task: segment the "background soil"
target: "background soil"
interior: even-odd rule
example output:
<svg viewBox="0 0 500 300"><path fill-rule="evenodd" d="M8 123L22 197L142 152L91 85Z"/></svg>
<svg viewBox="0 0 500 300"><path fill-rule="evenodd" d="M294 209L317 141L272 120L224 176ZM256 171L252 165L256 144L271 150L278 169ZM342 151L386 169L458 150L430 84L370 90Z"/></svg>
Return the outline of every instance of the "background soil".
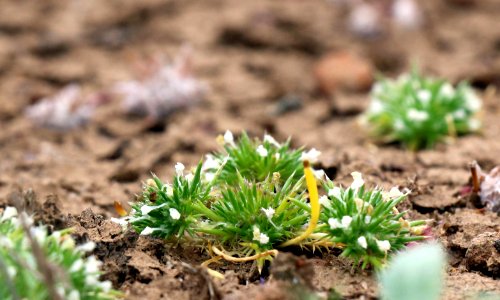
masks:
<svg viewBox="0 0 500 300"><path fill-rule="evenodd" d="M494 91L500 84L500 3L496 0L468 1L423 1L427 24L421 31L405 32L393 28L376 40L360 40L346 31L346 11L325 0L269 0L97 1L1 1L0 9L0 205L26 198L31 200L40 219L57 227L71 225L80 239L90 239L99 243L95 254L105 261L105 276L130 299L195 299L217 297L228 299L281 299L291 297L277 276L262 279L247 265L220 265L218 270L227 270L225 280L213 282L197 265L208 257L201 249L182 249L130 233L122 234L119 227L105 219L114 215L113 200L132 201L152 171L165 180L172 175L175 161L193 166L206 152L218 149L214 137L228 129L237 132L244 130L255 136L267 131L281 141L292 135L294 146L315 147L323 152L322 164L329 176L344 184L350 182L349 174L355 170L363 172L371 185L409 187L413 192L407 205L413 217L434 219L433 233L448 249L450 258L445 299L476 297L479 291L499 291L499 216L470 207L459 193L468 180L467 163L475 159L486 171L500 163L500 98ZM320 58L331 52L346 52L362 58L335 72L356 78L354 63L362 63L386 75L395 75L408 70L414 62L427 74L442 76L453 82L468 78L485 100L483 134L464 137L451 144L438 146L436 150L411 153L394 146L381 147L371 144L358 126L357 116L367 106L369 96L366 90L337 87L328 95L318 92L312 70ZM116 81L134 78L133 64L142 56L165 52L172 58L184 42L195 48L195 73L211 86L206 102L191 109L177 112L168 118L166 126L151 128L145 120L128 117L122 112L119 99L100 109L89 126L67 133L58 133L33 127L23 116L23 108L44 96L51 95L70 82L80 83L89 92L108 89ZM370 272L352 271L349 263L337 257L337 253L307 253L313 289L323 293L334 287L345 299L376 299L377 289ZM32 188L38 196L38 201L21 191ZM293 264L287 270L304 278Z"/></svg>

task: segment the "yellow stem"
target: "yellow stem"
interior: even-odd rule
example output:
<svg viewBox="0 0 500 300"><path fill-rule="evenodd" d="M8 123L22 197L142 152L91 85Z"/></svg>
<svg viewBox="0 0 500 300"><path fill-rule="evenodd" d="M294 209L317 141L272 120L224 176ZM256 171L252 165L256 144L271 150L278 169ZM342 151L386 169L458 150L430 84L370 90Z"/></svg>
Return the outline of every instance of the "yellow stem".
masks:
<svg viewBox="0 0 500 300"><path fill-rule="evenodd" d="M274 249L259 253L252 256L242 257L234 257L227 254L223 252L214 246L213 245L212 249L215 254L220 257L228 261L235 262L246 262L256 260L263 257L270 256L270 255L277 256L278 252L278 251Z"/></svg>
<svg viewBox="0 0 500 300"><path fill-rule="evenodd" d="M306 183L309 194L311 209L311 216L308 228L300 235L292 239L287 241L279 246L284 247L292 245L297 244L312 234L316 227L319 219L320 212L320 208L318 192L316 180L312 169L310 166L308 161L304 161L304 172L306 180Z"/></svg>

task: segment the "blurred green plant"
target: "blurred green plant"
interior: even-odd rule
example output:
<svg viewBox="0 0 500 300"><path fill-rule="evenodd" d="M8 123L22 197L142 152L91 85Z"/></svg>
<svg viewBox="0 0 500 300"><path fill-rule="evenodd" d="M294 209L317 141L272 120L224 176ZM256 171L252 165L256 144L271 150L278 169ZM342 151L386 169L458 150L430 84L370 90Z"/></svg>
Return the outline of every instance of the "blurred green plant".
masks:
<svg viewBox="0 0 500 300"><path fill-rule="evenodd" d="M48 233L45 226L32 226L32 220L24 212L18 215L17 209L7 206L0 215L0 283L0 299L20 299L41 300L56 299L79 300L99 300L114 299L121 294L112 289L111 282L98 280L101 274L99 270L102 263L93 256L85 257L86 253L93 250L95 244L91 242L76 246L69 229Z"/></svg>
<svg viewBox="0 0 500 300"><path fill-rule="evenodd" d="M444 80L424 77L414 70L412 73L402 75L396 80L382 78L375 84L371 94L371 101L369 107L362 117L362 122L374 139L383 142L400 142L410 149L415 150L426 148L432 148L435 144L444 140L448 137L453 137L471 132L477 132L482 125L478 117L478 113L483 103L468 84L462 81L456 88Z"/></svg>

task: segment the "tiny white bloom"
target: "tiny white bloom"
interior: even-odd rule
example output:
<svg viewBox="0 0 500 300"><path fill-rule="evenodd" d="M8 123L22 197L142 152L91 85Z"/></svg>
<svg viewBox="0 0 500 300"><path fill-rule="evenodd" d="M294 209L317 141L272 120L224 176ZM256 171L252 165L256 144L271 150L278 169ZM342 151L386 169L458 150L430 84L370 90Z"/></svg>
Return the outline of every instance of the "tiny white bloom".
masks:
<svg viewBox="0 0 500 300"><path fill-rule="evenodd" d="M172 197L174 193L173 188L171 185L164 185L166 195L170 197Z"/></svg>
<svg viewBox="0 0 500 300"><path fill-rule="evenodd" d="M98 273L99 271L99 269L102 264L102 263L93 256L89 256L85 262L85 272L88 274Z"/></svg>
<svg viewBox="0 0 500 300"><path fill-rule="evenodd" d="M71 272L76 272L82 269L84 265L83 260L81 259L79 259L75 261L71 266L69 270Z"/></svg>
<svg viewBox="0 0 500 300"><path fill-rule="evenodd" d="M176 220L180 219L181 216L178 210L174 208L170 208L169 210L170 216L172 219Z"/></svg>
<svg viewBox="0 0 500 300"><path fill-rule="evenodd" d="M72 290L68 295L66 299L69 300L80 300L80 293L76 290Z"/></svg>
<svg viewBox="0 0 500 300"><path fill-rule="evenodd" d="M343 216L341 220L342 227L344 228L348 228L350 225L352 221L352 217L348 216Z"/></svg>
<svg viewBox="0 0 500 300"><path fill-rule="evenodd" d="M314 175L318 180L322 180L323 179L325 175L325 171L321 169L317 170L313 170Z"/></svg>
<svg viewBox="0 0 500 300"><path fill-rule="evenodd" d="M148 235L152 234L155 229L148 226L146 227L141 231L140 235Z"/></svg>
<svg viewBox="0 0 500 300"><path fill-rule="evenodd" d="M332 197L332 196L338 199L341 199L341 189L338 187L334 187L328 191L328 196Z"/></svg>
<svg viewBox="0 0 500 300"><path fill-rule="evenodd" d="M7 267L7 273L10 278L15 278L15 277L17 274L17 269L15 267L11 266Z"/></svg>
<svg viewBox="0 0 500 300"><path fill-rule="evenodd" d="M275 153L275 159L278 160L280 159L280 153Z"/></svg>
<svg viewBox="0 0 500 300"><path fill-rule="evenodd" d="M34 237L37 242L41 244L44 242L47 235L45 228L39 227L34 227L30 228L30 234Z"/></svg>
<svg viewBox="0 0 500 300"><path fill-rule="evenodd" d="M231 131L227 130L226 131L224 135L224 142L228 144L234 145L234 137Z"/></svg>
<svg viewBox="0 0 500 300"><path fill-rule="evenodd" d="M330 202L327 196L325 195L324 195L319 198L319 202L322 206L326 207L330 207Z"/></svg>
<svg viewBox="0 0 500 300"><path fill-rule="evenodd" d="M465 104L466 108L473 112L477 111L478 110L482 107L482 103L480 99L476 94L475 92L471 90L467 90L465 94Z"/></svg>
<svg viewBox="0 0 500 300"><path fill-rule="evenodd" d="M14 207L7 206L4 210L2 214L2 218L0 220L1 221L9 220L10 219L17 216L18 214L17 209Z"/></svg>
<svg viewBox="0 0 500 300"><path fill-rule="evenodd" d="M430 91L426 90L419 90L417 93L417 99L422 103L425 105L427 105L430 101L432 97L432 95Z"/></svg>
<svg viewBox="0 0 500 300"><path fill-rule="evenodd" d="M90 252L94 250L96 246L95 242L91 241L90 241L76 247L76 249L85 252Z"/></svg>
<svg viewBox="0 0 500 300"><path fill-rule="evenodd" d="M265 134L264 137L264 142L267 142L277 147L278 148L282 147L281 146L271 135L267 134Z"/></svg>
<svg viewBox="0 0 500 300"><path fill-rule="evenodd" d="M185 168L184 164L183 164L179 162L177 162L175 166L175 169L177 176L182 176L183 174L183 170L184 172Z"/></svg>
<svg viewBox="0 0 500 300"><path fill-rule="evenodd" d="M270 219L274 216L275 212L275 210L271 207L267 208L268 209L264 208L261 208L262 212L266 215L268 219Z"/></svg>
<svg viewBox="0 0 500 300"><path fill-rule="evenodd" d="M304 161L308 161L311 163L316 163L321 153L321 152L317 150L314 148L313 148L307 152L303 152L301 156L301 160Z"/></svg>
<svg viewBox="0 0 500 300"><path fill-rule="evenodd" d="M260 238L260 234L261 234L260 230L257 226L253 226L253 240L259 240Z"/></svg>
<svg viewBox="0 0 500 300"><path fill-rule="evenodd" d="M329 218L328 221L328 223L331 229L335 229L344 227L342 225L337 219L333 218Z"/></svg>
<svg viewBox="0 0 500 300"><path fill-rule="evenodd" d="M453 113L453 117L458 120L461 120L465 118L466 117L466 113L464 109L460 109L454 112Z"/></svg>
<svg viewBox="0 0 500 300"><path fill-rule="evenodd" d="M362 248L367 249L367 241L365 237L364 236L360 236L357 240L357 242Z"/></svg>
<svg viewBox="0 0 500 300"><path fill-rule="evenodd" d="M475 131L479 130L481 126L481 122L477 119L470 119L468 122L468 126L470 130Z"/></svg>
<svg viewBox="0 0 500 300"><path fill-rule="evenodd" d="M192 173L190 173L186 175L185 178L188 182L191 182L194 178L194 174Z"/></svg>
<svg viewBox="0 0 500 300"><path fill-rule="evenodd" d="M382 102L378 99L372 99L372 100L368 109L370 113L374 114L378 114L382 112L384 110L384 106Z"/></svg>
<svg viewBox="0 0 500 300"><path fill-rule="evenodd" d="M392 187L388 193L383 193L383 197L385 201L386 200L398 198L405 195L405 194L400 191L397 187Z"/></svg>
<svg viewBox="0 0 500 300"><path fill-rule="evenodd" d="M364 185L364 181L360 172L352 172L351 175L353 177L353 181L351 185L351 189L355 190L358 189Z"/></svg>
<svg viewBox="0 0 500 300"><path fill-rule="evenodd" d="M450 83L445 83L440 89L439 94L446 99L450 99L454 96L455 92L454 88L453 87Z"/></svg>
<svg viewBox="0 0 500 300"><path fill-rule="evenodd" d="M364 220L366 224L369 224L371 220L371 216L367 216L369 215L365 216Z"/></svg>
<svg viewBox="0 0 500 300"><path fill-rule="evenodd" d="M218 169L220 166L220 162L212 155L208 154L207 156L206 154L206 159L202 166L202 169L203 171L211 169Z"/></svg>
<svg viewBox="0 0 500 300"><path fill-rule="evenodd" d="M205 178L206 181L210 182L214 180L215 178L215 173L211 173L209 172L204 174Z"/></svg>
<svg viewBox="0 0 500 300"><path fill-rule="evenodd" d="M144 217L144 215L148 215L149 213L150 212L156 209L157 208L159 207L157 206L153 206L143 205L140 209L141 211L141 213Z"/></svg>
<svg viewBox="0 0 500 300"><path fill-rule="evenodd" d="M382 251L386 252L390 250L391 246L390 242L387 240L381 240L383 241L376 240L377 247Z"/></svg>
<svg viewBox="0 0 500 300"><path fill-rule="evenodd" d="M268 155L268 151L263 145L259 145L256 150L256 151L259 155L259 156L263 157L267 157Z"/></svg>
<svg viewBox="0 0 500 300"><path fill-rule="evenodd" d="M428 113L424 111L420 111L416 109L412 108L410 110L409 108L407 115L408 119L409 119L415 122L421 122L426 121L429 117Z"/></svg>
<svg viewBox="0 0 500 300"><path fill-rule="evenodd" d="M394 129L398 131L404 131L406 128L406 126L402 119L397 119L396 121L395 119L394 125Z"/></svg>
<svg viewBox="0 0 500 300"><path fill-rule="evenodd" d="M269 242L269 238L265 233L261 233L259 237L259 243L262 244L267 244Z"/></svg>
<svg viewBox="0 0 500 300"><path fill-rule="evenodd" d="M112 285L111 281L103 281L99 283L99 287L103 290L104 293L106 293L110 291L112 287Z"/></svg>

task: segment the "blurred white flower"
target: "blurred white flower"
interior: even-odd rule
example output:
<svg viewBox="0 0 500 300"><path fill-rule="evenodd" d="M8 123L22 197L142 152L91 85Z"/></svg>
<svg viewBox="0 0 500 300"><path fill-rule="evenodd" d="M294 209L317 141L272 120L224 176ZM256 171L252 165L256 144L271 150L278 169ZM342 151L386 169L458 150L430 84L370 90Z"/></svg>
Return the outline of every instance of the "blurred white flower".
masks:
<svg viewBox="0 0 500 300"><path fill-rule="evenodd" d="M219 161L215 159L216 158L212 155L208 154L206 157L205 161L202 166L202 171L213 169L218 169L220 166L221 165Z"/></svg>
<svg viewBox="0 0 500 300"><path fill-rule="evenodd" d="M259 155L259 156L263 157L267 157L268 155L268 151L263 145L259 145L256 150L256 151Z"/></svg>
<svg viewBox="0 0 500 300"><path fill-rule="evenodd" d="M337 219L333 218L329 218L328 221L328 223L331 229L335 229L344 227L342 225Z"/></svg>
<svg viewBox="0 0 500 300"><path fill-rule="evenodd" d="M475 131L479 130L481 126L481 122L477 119L470 119L468 122L468 126L471 131Z"/></svg>
<svg viewBox="0 0 500 300"><path fill-rule="evenodd" d="M334 197L338 199L341 199L341 189L338 187L334 187L328 191L328 196L331 197L333 196Z"/></svg>
<svg viewBox="0 0 500 300"><path fill-rule="evenodd" d="M367 247L367 241L365 237L364 236L360 236L357 240L357 242L362 248L366 249Z"/></svg>
<svg viewBox="0 0 500 300"><path fill-rule="evenodd" d="M85 252L90 252L94 250L96 246L95 242L91 241L90 241L83 244L77 246L76 249Z"/></svg>
<svg viewBox="0 0 500 300"><path fill-rule="evenodd" d="M381 17L380 13L374 5L372 4L361 2L357 2L351 6L351 11L349 16L348 25L350 30L354 33L361 36L372 36L378 34L382 31L381 24Z"/></svg>
<svg viewBox="0 0 500 300"><path fill-rule="evenodd" d="M93 114L96 107L101 104L106 102L106 98L101 95L97 94L86 97L82 96L80 87L75 84L71 84L62 89L59 93L50 97L43 98L38 102L26 108L25 114L32 122L38 126L63 131L79 127L88 123Z"/></svg>
<svg viewBox="0 0 500 300"><path fill-rule="evenodd" d="M173 220L179 220L181 216L178 210L174 208L170 208L169 210L170 216Z"/></svg>
<svg viewBox="0 0 500 300"><path fill-rule="evenodd" d="M322 153L314 148L313 148L307 152L303 152L301 156L301 160L303 161L307 161L306 160L313 164L317 162L321 154Z"/></svg>
<svg viewBox="0 0 500 300"><path fill-rule="evenodd" d="M148 235L152 234L155 229L148 226L146 227L141 231L140 235Z"/></svg>
<svg viewBox="0 0 500 300"><path fill-rule="evenodd" d="M272 207L268 207L270 208L265 209L267 208L261 208L261 209L264 213L268 219L272 219L273 215L274 217L275 211Z"/></svg>
<svg viewBox="0 0 500 300"><path fill-rule="evenodd" d="M17 216L18 214L17 210L15 207L7 206L2 213L2 218L1 216L0 221L3 221L8 220L12 218Z"/></svg>
<svg viewBox="0 0 500 300"><path fill-rule="evenodd" d="M354 190L358 189L364 185L364 181L360 172L352 172L351 175L353 177L353 181L350 187Z"/></svg>
<svg viewBox="0 0 500 300"><path fill-rule="evenodd" d="M191 60L192 52L189 47L184 47L171 65L165 64L160 60L156 59L147 66L148 74L139 80L134 80L118 83L114 88L115 92L123 95L123 107L127 112L142 115L146 115L152 119L159 120L176 110L189 107L202 101L207 91L207 86L192 75Z"/></svg>
<svg viewBox="0 0 500 300"><path fill-rule="evenodd" d="M440 89L439 94L439 95L445 98L446 99L451 99L455 95L455 91L453 87L450 83L444 83Z"/></svg>
<svg viewBox="0 0 500 300"><path fill-rule="evenodd" d="M282 147L281 146L271 135L267 134L265 134L264 137L264 142L267 142L271 144L272 145L276 146L278 148Z"/></svg>
<svg viewBox="0 0 500 300"><path fill-rule="evenodd" d="M223 137L224 138L224 142L227 144L229 144L233 146L235 145L234 141L234 137L231 131L227 130L226 131Z"/></svg>
<svg viewBox="0 0 500 300"><path fill-rule="evenodd" d="M423 14L416 1L412 0L394 0L392 7L392 15L395 23L405 29L409 29L411 30L419 28L423 22Z"/></svg>
<svg viewBox="0 0 500 300"><path fill-rule="evenodd" d="M417 93L417 98L421 103L425 105L429 104L430 100L431 100L432 96L431 92L428 90L419 90Z"/></svg>
<svg viewBox="0 0 500 300"><path fill-rule="evenodd" d="M348 216L343 216L341 220L342 227L344 228L348 228L350 225L352 221L352 217Z"/></svg>
<svg viewBox="0 0 500 300"><path fill-rule="evenodd" d="M326 207L330 207L330 202L327 196L325 195L324 195L319 198L319 202L322 206Z"/></svg>
<svg viewBox="0 0 500 300"><path fill-rule="evenodd" d="M377 247L381 250L381 251L386 252L390 250L391 246L390 242L387 240L381 240L383 241L376 240Z"/></svg>
<svg viewBox="0 0 500 300"><path fill-rule="evenodd" d="M426 121L429 117L428 113L424 111L416 110L418 109L411 108L410 110L409 108L407 115L408 119L409 119L415 122L421 122Z"/></svg>
<svg viewBox="0 0 500 300"><path fill-rule="evenodd" d="M269 242L269 238L265 233L261 233L260 229L256 226L253 226L253 240L257 241L261 244L266 244Z"/></svg>
<svg viewBox="0 0 500 300"><path fill-rule="evenodd" d="M478 111L482 106L482 104L481 99L477 96L475 92L471 90L467 90L465 93L465 107L471 111L474 112Z"/></svg>
<svg viewBox="0 0 500 300"><path fill-rule="evenodd" d="M453 113L453 117L458 120L461 120L465 118L466 117L466 113L464 109L460 109L454 112Z"/></svg>
<svg viewBox="0 0 500 300"><path fill-rule="evenodd" d="M182 176L183 174L183 170L184 172L185 168L184 164L183 164L179 162L177 162L175 166L175 169L177 176Z"/></svg>
<svg viewBox="0 0 500 300"><path fill-rule="evenodd" d="M80 300L80 293L76 290L72 290L68 295L66 299L67 300Z"/></svg>
<svg viewBox="0 0 500 300"><path fill-rule="evenodd" d="M69 270L71 272L76 272L80 270L84 267L84 263L82 259L77 259L71 266Z"/></svg>

